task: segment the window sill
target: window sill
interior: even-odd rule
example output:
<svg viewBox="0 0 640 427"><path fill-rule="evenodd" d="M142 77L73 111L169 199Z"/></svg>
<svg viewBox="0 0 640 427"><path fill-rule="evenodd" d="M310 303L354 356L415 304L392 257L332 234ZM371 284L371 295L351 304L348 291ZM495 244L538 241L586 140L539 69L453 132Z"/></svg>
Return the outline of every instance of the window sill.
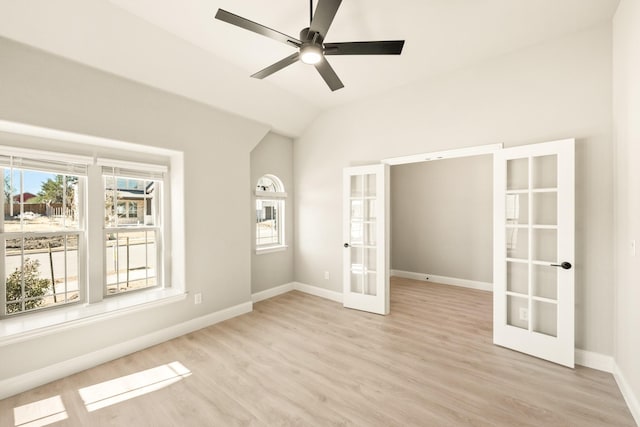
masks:
<svg viewBox="0 0 640 427"><path fill-rule="evenodd" d="M280 245L276 246L272 246L261 248L256 249L256 254L259 255L270 253L285 251L288 247L288 245Z"/></svg>
<svg viewBox="0 0 640 427"><path fill-rule="evenodd" d="M165 289L155 290L135 292L129 295L121 295L115 298L111 297L95 304L75 304L68 307L49 310L4 319L0 321L0 347L82 326L131 313L180 301L185 299L187 295L183 290Z"/></svg>

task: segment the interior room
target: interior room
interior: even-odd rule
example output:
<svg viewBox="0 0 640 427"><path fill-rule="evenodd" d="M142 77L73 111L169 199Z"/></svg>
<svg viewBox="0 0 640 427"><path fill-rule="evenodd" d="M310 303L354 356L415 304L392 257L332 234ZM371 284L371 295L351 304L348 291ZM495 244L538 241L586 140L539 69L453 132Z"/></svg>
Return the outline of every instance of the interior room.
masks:
<svg viewBox="0 0 640 427"><path fill-rule="evenodd" d="M493 280L493 193L493 158L489 155L482 155L448 159L444 159L391 166L391 264L392 276L470 287L491 292Z"/></svg>
<svg viewBox="0 0 640 427"><path fill-rule="evenodd" d="M150 0L0 1L0 166L4 179L0 274L0 425L282 425L640 425L640 272L636 244L640 236L640 174L634 164L640 153L640 1L634 0L411 1L402 3L324 0L154 2ZM554 198L554 223L537 222L534 214L510 224L510 201L529 199L528 213L537 213L533 200ZM505 230L529 232L528 255L512 255ZM553 184L537 186L538 159L553 154ZM554 296L539 294L535 283L544 268L558 281ZM552 259L536 256L534 236L554 234ZM513 187L510 167L526 157L525 187ZM554 331L539 331L539 313L558 322ZM430 155L444 159L400 165L398 161ZM512 287L516 263L525 289Z"/></svg>

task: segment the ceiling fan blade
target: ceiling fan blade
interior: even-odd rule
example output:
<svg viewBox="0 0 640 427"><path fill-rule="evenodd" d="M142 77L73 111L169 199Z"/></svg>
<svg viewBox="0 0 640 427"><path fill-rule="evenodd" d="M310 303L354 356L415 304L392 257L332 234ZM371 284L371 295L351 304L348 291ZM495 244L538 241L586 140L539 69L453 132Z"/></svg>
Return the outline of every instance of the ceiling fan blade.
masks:
<svg viewBox="0 0 640 427"><path fill-rule="evenodd" d="M319 33L325 39L328 30L337 12L342 0L318 0L318 2L310 27L309 31Z"/></svg>
<svg viewBox="0 0 640 427"><path fill-rule="evenodd" d="M404 44L404 40L398 40L394 41L371 41L355 42L333 43L324 43L325 51L325 55L397 55L401 54Z"/></svg>
<svg viewBox="0 0 640 427"><path fill-rule="evenodd" d="M331 90L335 91L344 87L343 83L341 81L327 60L323 58L322 60L314 65Z"/></svg>
<svg viewBox="0 0 640 427"><path fill-rule="evenodd" d="M301 46L302 42L294 37L284 34L272 29L234 14L219 8L214 18L245 29L270 38L292 46L299 47Z"/></svg>
<svg viewBox="0 0 640 427"><path fill-rule="evenodd" d="M262 79L290 65L296 62L299 58L299 52L297 52L285 58L256 73L251 76L252 78Z"/></svg>

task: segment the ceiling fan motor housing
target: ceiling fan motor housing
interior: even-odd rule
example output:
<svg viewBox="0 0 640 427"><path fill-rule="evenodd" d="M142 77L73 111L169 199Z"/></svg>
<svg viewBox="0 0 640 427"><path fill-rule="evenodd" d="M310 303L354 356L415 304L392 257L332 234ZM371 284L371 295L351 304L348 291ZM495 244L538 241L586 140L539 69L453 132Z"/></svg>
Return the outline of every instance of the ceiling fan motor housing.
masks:
<svg viewBox="0 0 640 427"><path fill-rule="evenodd" d="M324 54L323 37L317 32L313 32L308 28L303 28L300 33L300 39L303 43L300 47L300 59L303 63L310 64L316 64L321 61Z"/></svg>
<svg viewBox="0 0 640 427"><path fill-rule="evenodd" d="M317 32L313 32L308 28L303 28L300 32L299 38L303 42L302 46L309 45L313 45L322 47L323 39L322 35Z"/></svg>

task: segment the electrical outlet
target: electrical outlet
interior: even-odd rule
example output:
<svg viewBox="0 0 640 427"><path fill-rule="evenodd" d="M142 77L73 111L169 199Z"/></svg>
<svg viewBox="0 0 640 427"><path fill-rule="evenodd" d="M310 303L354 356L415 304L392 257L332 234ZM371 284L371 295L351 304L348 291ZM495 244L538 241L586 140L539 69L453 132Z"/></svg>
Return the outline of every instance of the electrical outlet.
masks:
<svg viewBox="0 0 640 427"><path fill-rule="evenodd" d="M199 292L194 294L194 304L201 304L202 302L202 293Z"/></svg>
<svg viewBox="0 0 640 427"><path fill-rule="evenodd" d="M324 278L325 280L329 280L330 278L330 276L329 271L325 271L324 274Z"/></svg>
<svg viewBox="0 0 640 427"><path fill-rule="evenodd" d="M528 308L524 307L521 307L519 310L519 319L525 321L529 320L528 319Z"/></svg>

